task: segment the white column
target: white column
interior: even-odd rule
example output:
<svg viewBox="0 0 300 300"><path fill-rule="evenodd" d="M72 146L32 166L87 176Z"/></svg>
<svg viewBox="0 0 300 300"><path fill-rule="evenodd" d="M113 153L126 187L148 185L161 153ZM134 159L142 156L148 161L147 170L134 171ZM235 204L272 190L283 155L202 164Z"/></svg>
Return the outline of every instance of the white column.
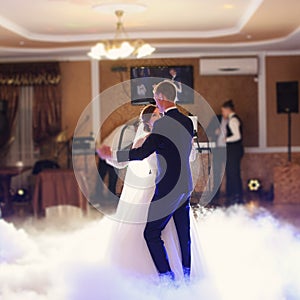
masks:
<svg viewBox="0 0 300 300"><path fill-rule="evenodd" d="M100 81L99 62L96 60L91 60L91 86L92 102L92 106L93 130L93 134L95 137L98 132L100 124Z"/></svg>
<svg viewBox="0 0 300 300"><path fill-rule="evenodd" d="M259 53L259 64L258 85L258 117L259 139L259 147L261 150L267 148L267 116L266 95L266 57L265 53L261 53L260 55Z"/></svg>

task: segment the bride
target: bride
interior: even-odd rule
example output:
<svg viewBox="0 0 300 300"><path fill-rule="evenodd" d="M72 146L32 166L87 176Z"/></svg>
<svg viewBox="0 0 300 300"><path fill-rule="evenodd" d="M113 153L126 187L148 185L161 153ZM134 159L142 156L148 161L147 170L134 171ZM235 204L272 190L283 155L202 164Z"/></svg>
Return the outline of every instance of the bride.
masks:
<svg viewBox="0 0 300 300"><path fill-rule="evenodd" d="M116 213L111 217L114 221L112 223L110 243L108 247L107 256L112 264L119 269L134 276L153 278L159 277L144 239L143 234L147 220L148 209L155 190L155 180L157 169L155 152L153 154L141 161L136 161L126 162L127 170L122 191ZM180 247L174 221L171 219L162 233L162 237L169 256L169 262L177 280L183 279ZM133 146L135 148L140 147L147 138L151 131L154 123L160 118L159 110L153 105L148 105L142 111L140 117L141 122L137 131ZM194 217L191 215L192 262L191 275L192 279L202 277L204 272L203 258ZM125 168L124 163L118 163L112 160L107 160L108 163L117 168Z"/></svg>

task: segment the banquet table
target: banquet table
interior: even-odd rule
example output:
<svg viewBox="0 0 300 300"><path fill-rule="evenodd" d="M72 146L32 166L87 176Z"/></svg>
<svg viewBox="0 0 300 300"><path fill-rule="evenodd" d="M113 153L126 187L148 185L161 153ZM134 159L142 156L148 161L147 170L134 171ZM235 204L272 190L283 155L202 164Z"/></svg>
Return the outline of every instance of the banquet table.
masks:
<svg viewBox="0 0 300 300"><path fill-rule="evenodd" d="M33 210L35 216L44 216L46 208L62 205L68 205L75 206L81 208L85 213L87 209L87 201L80 189L76 180L73 170L65 169L52 169L50 170L45 170L38 174L36 180L34 193L33 200Z"/></svg>

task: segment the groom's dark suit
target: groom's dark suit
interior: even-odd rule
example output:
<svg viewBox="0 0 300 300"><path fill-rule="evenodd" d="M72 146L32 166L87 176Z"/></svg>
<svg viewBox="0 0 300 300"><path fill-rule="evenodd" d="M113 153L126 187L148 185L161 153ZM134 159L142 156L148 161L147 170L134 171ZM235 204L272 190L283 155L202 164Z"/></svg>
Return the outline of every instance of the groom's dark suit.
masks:
<svg viewBox="0 0 300 300"><path fill-rule="evenodd" d="M166 112L164 117L155 122L152 132L145 141L142 147L128 151L117 151L118 162L132 160L142 160L156 151L158 170L155 193L150 206L148 216L148 221L144 232L144 236L148 246L151 255L159 273L163 274L171 271L166 251L161 236L161 232L166 226L171 217L173 217L177 230L181 251L183 269L188 273L191 265L190 238L190 224L189 211L190 205L189 200L193 187L189 159L192 145L193 129L193 125L191 120L179 112L175 107Z"/></svg>

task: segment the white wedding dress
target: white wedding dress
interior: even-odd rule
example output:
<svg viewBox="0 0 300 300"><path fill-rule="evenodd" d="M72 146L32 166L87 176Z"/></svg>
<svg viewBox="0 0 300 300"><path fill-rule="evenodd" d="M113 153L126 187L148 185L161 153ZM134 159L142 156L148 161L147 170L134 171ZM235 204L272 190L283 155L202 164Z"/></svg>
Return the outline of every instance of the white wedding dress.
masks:
<svg viewBox="0 0 300 300"><path fill-rule="evenodd" d="M158 274L151 257L145 241L143 234L147 219L147 213L155 188L155 180L157 168L156 163L156 155L155 153L142 161L132 161L127 164L127 170L122 191L116 213L111 217L110 240L107 251L107 258L111 264L122 271L134 276L157 279ZM181 253L173 217L162 232L162 237L168 254L170 265L178 280L183 278L181 259ZM204 276L205 270L199 238L199 234L197 234L196 220L191 210L191 249L192 255L191 278L200 278ZM139 133L139 129L135 141L139 138L146 135L146 132ZM119 164L112 161L107 162L116 167L120 167ZM125 167L122 163L121 167Z"/></svg>

